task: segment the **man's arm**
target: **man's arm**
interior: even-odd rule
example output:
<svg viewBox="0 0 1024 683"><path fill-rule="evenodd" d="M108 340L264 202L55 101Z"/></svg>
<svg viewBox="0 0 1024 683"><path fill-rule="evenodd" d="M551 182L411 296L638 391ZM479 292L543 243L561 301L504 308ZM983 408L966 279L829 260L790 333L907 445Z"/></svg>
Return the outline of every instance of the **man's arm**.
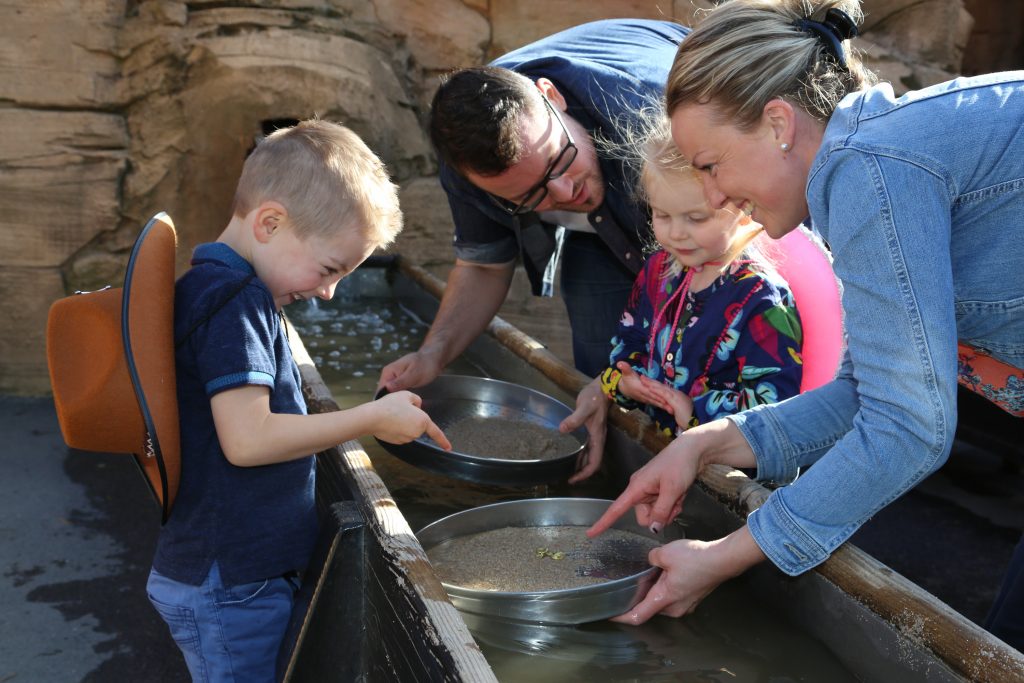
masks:
<svg viewBox="0 0 1024 683"><path fill-rule="evenodd" d="M461 354L480 333L484 331L505 300L514 274L515 261L498 264L479 264L458 259L449 276L439 310L419 350L403 357L383 368L380 382L389 392L420 386L429 382L439 375L445 366Z"/></svg>

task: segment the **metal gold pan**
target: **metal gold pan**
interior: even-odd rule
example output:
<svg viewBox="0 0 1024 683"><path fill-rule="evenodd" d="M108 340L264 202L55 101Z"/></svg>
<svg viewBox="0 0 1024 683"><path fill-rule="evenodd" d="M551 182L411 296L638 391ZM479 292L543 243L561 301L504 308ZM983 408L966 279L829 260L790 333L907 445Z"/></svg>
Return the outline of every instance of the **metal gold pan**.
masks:
<svg viewBox="0 0 1024 683"><path fill-rule="evenodd" d="M471 417L491 417L526 421L556 430L563 419L572 413L571 408L546 394L517 384L487 378L455 375L441 375L431 383L413 390L422 398L422 408L443 431L463 419ZM410 464L434 473L482 484L501 486L531 486L568 480L575 470L577 457L586 445L588 435L582 427L571 433L580 445L569 453L545 460L501 459L443 450L426 436L406 444L398 445L377 440L387 451Z"/></svg>
<svg viewBox="0 0 1024 683"><path fill-rule="evenodd" d="M598 584L569 589L529 592L503 592L469 588L442 582L453 604L461 611L493 618L543 624L579 624L608 618L625 612L636 604L658 577L659 569L648 565L645 570ZM587 498L542 498L503 502L474 508L450 515L427 526L417 533L417 538L426 551L445 541L462 536L507 527L576 526L591 526L613 501ZM682 529L677 525L669 525L658 537L636 524L631 515L627 515L614 524L613 528L629 531L664 543L683 537ZM644 558L620 558L633 566ZM609 557L608 563L616 562L619 558Z"/></svg>

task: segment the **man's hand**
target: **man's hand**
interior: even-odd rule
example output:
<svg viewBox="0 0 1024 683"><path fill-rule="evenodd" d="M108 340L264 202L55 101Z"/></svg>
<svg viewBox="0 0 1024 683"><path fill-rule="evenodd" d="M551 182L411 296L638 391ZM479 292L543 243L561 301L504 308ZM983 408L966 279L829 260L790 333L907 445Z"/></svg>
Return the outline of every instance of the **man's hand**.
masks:
<svg viewBox="0 0 1024 683"><path fill-rule="evenodd" d="M446 365L460 355L488 325L503 303L514 274L515 261L498 264L479 264L458 260L449 275L438 311L419 350L393 362L383 368L377 389L384 387L390 392L422 386L430 382L440 374Z"/></svg>
<svg viewBox="0 0 1024 683"><path fill-rule="evenodd" d="M563 433L568 433L585 424L588 435L588 444L579 457L577 464L577 471L567 482L571 484L582 482L591 476L600 468L603 458L604 445L606 440L607 416L611 401L602 392L599 379L595 379L584 387L577 396L576 410L561 422L558 429Z"/></svg>
<svg viewBox="0 0 1024 683"><path fill-rule="evenodd" d="M443 367L436 355L422 350L405 355L384 367L378 384L378 390L383 387L390 393L422 386L434 380L442 371Z"/></svg>

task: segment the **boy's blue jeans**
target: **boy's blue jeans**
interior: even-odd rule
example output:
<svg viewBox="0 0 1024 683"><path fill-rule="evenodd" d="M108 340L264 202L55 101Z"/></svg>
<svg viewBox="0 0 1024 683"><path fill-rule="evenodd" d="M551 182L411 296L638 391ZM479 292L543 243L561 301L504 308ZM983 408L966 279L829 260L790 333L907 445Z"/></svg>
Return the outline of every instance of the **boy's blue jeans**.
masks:
<svg viewBox="0 0 1024 683"><path fill-rule="evenodd" d="M177 582L152 569L147 584L149 599L168 625L172 636L181 650L194 682L242 681L249 682L276 682L279 650L290 619L295 595L298 589L298 578L282 577L228 587L223 586L217 566L215 562L205 580L199 587Z"/></svg>

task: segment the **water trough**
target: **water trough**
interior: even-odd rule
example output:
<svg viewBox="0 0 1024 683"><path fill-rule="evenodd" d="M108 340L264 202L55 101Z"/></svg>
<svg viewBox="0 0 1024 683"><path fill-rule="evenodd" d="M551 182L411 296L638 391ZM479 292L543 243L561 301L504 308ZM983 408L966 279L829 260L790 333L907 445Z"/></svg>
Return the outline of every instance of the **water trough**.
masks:
<svg viewBox="0 0 1024 683"><path fill-rule="evenodd" d="M291 681L394 680L494 681L496 659L483 656L482 642L535 655L567 642L584 643L598 660L600 653L631 652L631 631L609 624L565 631L543 627L511 629L472 617L467 620L452 604L405 516L413 512L398 506L362 445L352 441L318 455L318 499L329 523L317 564L303 589L310 610L292 632L295 647L286 679ZM817 569L793 580L766 563L746 574L742 581L758 602L784 622L803 630L848 672L848 680L885 681L1024 681L1024 657L932 596L848 543ZM497 318L465 354L482 373L541 391L569 404L587 379L514 327ZM769 492L736 470L712 466L689 495L682 516L690 528L714 538L738 527L743 517L763 502ZM666 443L650 425L633 414L614 413L607 442L608 478L612 487L622 487L630 474ZM429 320L436 310L443 283L398 257L385 264L379 288L420 319ZM308 353L298 332L290 336L312 413L339 408ZM703 648L704 662L692 665L707 672L730 656L709 646ZM651 675L672 663L664 654L654 659L633 653ZM667 647L682 656L686 646L678 639ZM766 674L750 664L748 681ZM738 680L734 672L709 680Z"/></svg>

